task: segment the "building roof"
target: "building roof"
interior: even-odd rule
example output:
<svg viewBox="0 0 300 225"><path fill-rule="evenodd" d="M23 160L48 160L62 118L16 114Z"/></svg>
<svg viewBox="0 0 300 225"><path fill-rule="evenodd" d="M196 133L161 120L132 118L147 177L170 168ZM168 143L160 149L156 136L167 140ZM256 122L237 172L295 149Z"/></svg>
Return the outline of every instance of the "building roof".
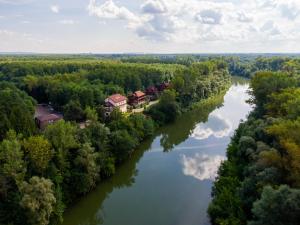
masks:
<svg viewBox="0 0 300 225"><path fill-rule="evenodd" d="M124 96L119 94L115 94L113 95L109 97L108 96L108 100L109 100L115 103L119 103L128 99Z"/></svg>
<svg viewBox="0 0 300 225"><path fill-rule="evenodd" d="M50 106L46 104L40 104L36 106L35 113L35 118L42 122L44 121L55 120L62 119L63 117L63 115L57 112Z"/></svg>
<svg viewBox="0 0 300 225"><path fill-rule="evenodd" d="M62 119L62 116L55 114L46 114L48 115L43 115L36 117L39 121L43 122L47 121L56 120Z"/></svg>
<svg viewBox="0 0 300 225"><path fill-rule="evenodd" d="M139 98L145 96L145 95L146 94L141 91L138 91L134 92L134 95Z"/></svg>

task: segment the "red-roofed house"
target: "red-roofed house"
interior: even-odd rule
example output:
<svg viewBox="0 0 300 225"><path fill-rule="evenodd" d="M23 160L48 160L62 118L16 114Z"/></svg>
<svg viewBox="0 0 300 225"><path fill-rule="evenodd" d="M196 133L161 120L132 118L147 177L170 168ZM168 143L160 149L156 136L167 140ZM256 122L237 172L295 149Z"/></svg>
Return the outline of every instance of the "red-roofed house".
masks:
<svg viewBox="0 0 300 225"><path fill-rule="evenodd" d="M109 97L105 100L106 106L111 108L112 109L117 108L121 109L119 110L124 113L127 112L127 99L126 97L119 94L115 94Z"/></svg>
<svg viewBox="0 0 300 225"><path fill-rule="evenodd" d="M129 104L132 105L140 105L145 103L146 101L146 94L144 92L140 91L137 91L133 93L129 98Z"/></svg>

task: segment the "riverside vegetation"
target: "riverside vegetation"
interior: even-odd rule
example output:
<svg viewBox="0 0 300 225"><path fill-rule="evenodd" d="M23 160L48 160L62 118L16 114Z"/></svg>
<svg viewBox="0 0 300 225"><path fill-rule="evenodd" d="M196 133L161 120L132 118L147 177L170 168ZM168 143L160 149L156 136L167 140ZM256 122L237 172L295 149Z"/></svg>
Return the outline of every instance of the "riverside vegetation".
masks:
<svg viewBox="0 0 300 225"><path fill-rule="evenodd" d="M116 60L98 60L77 57L73 58L45 57L2 57L0 61L0 196L0 224L31 224L38 225L57 224L61 223L63 212L72 202L91 191L99 181L114 174L116 166L128 158L141 142L152 135L156 127L175 120L179 114L188 110L193 104L223 91L227 88L230 81L227 65L224 60L216 59L193 63L189 65L169 64L162 64L126 63ZM114 93L127 94L164 81L170 81L172 87L161 94L159 103L151 107L143 114L124 115L115 109L108 119L103 116L103 104L106 97ZM50 103L57 110L63 112L65 119L47 127L44 131L37 130L34 121L34 114L36 103ZM79 129L78 122L88 120L92 123L84 129Z"/></svg>
<svg viewBox="0 0 300 225"><path fill-rule="evenodd" d="M218 177L213 188L213 200L208 210L213 224L226 225L298 225L300 220L300 118L300 90L299 59L275 59L278 64L264 58L268 65L278 65L277 72L264 71L258 72L252 77L250 93L252 97L249 101L255 106L247 121L240 124L227 150L228 159L224 162L219 170Z"/></svg>

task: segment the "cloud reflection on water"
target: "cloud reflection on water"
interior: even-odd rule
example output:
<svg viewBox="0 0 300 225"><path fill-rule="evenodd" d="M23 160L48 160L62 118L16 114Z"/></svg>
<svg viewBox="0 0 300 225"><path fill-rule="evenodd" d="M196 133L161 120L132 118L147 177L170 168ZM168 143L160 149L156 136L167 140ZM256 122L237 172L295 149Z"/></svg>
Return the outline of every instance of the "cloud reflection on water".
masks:
<svg viewBox="0 0 300 225"><path fill-rule="evenodd" d="M193 132L191 136L192 137L199 140L203 140L208 138L212 136L216 138L221 138L229 136L232 130L232 125L230 121L222 116L221 114L213 112L209 117L209 119L207 123L201 123L197 125Z"/></svg>
<svg viewBox="0 0 300 225"><path fill-rule="evenodd" d="M220 155L209 156L205 154L202 154L196 153L194 157L189 157L185 155L181 155L181 162L183 166L183 171L184 175L189 176L191 176L197 179L202 181L205 180L215 180L220 165L225 159L225 157Z"/></svg>

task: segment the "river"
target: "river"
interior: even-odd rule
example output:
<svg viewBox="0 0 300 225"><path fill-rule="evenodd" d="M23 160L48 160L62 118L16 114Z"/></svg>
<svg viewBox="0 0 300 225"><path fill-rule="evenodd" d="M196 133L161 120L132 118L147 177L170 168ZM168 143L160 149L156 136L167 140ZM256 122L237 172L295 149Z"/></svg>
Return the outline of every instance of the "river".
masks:
<svg viewBox="0 0 300 225"><path fill-rule="evenodd" d="M196 109L183 115L174 123L159 129L152 139L144 142L128 161L120 166L113 177L103 182L92 192L68 209L64 216L64 225L197 225L210 225L209 219L206 212L211 198L211 189L220 163L225 159L226 149L234 132L241 120L245 119L251 108L245 101L249 99L247 82L234 82L225 95L218 98L212 102L200 104Z"/></svg>

